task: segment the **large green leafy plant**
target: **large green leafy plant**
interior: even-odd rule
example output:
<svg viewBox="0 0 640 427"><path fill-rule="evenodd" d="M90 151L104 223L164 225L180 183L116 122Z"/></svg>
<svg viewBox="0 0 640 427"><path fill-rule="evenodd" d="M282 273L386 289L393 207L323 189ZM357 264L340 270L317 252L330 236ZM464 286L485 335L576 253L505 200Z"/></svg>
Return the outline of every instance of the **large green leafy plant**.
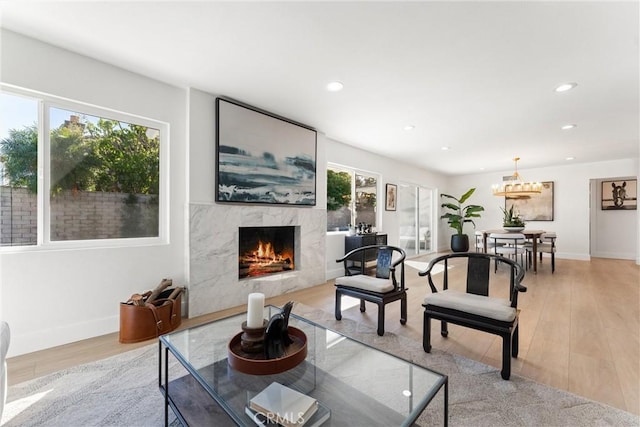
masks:
<svg viewBox="0 0 640 427"><path fill-rule="evenodd" d="M449 202L442 203L441 207L451 210L440 217L442 219L447 219L448 225L452 228L456 230L456 234L463 235L463 227L465 223L471 223L475 226L472 218L479 218L480 216L479 212L484 211L484 207L477 205L463 205L475 191L475 188L471 188L459 198L446 194L441 194L442 197L452 200Z"/></svg>

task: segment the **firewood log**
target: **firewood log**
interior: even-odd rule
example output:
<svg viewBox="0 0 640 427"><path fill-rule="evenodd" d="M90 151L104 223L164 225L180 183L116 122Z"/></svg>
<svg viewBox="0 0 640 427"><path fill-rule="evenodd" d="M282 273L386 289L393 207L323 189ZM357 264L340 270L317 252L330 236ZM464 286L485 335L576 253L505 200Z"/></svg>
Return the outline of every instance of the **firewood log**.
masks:
<svg viewBox="0 0 640 427"><path fill-rule="evenodd" d="M145 301L143 295L137 294L137 293L132 295L127 303L131 302L134 305L139 306L143 306L145 305Z"/></svg>
<svg viewBox="0 0 640 427"><path fill-rule="evenodd" d="M152 291L151 295L147 298L146 302L149 303L155 300L164 289L172 285L172 279L162 279L162 280L158 286Z"/></svg>
<svg viewBox="0 0 640 427"><path fill-rule="evenodd" d="M183 287L176 287L173 291L169 296L168 298L170 299L174 299L176 298L183 292L185 288Z"/></svg>

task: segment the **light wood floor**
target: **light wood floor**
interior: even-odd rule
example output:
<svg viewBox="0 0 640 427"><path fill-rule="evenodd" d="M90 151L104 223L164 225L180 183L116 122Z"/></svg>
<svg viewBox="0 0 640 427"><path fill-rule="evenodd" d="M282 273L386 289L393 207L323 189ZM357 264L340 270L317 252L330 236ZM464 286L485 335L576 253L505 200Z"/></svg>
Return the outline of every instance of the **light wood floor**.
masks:
<svg viewBox="0 0 640 427"><path fill-rule="evenodd" d="M523 283L529 290L520 296L520 350L518 359L513 361L512 373L640 415L640 268L633 261L600 259L589 261L557 260L556 273L551 275L549 258L545 258L537 275L528 272ZM8 359L9 385L15 384L72 366L100 359L151 343L156 340L135 344L120 344L116 333ZM433 322L432 344L435 348L458 354L500 368L501 344L499 337L451 325L447 340L439 336L439 322ZM426 279L418 277L417 270L406 267L409 300L408 323L400 326L398 303L389 305L385 330L418 340L422 338L422 300L427 290ZM291 300L332 312L334 305L334 289L331 281L315 287L268 299L268 303L279 305ZM244 311L245 305L204 316L184 320L181 329ZM375 326L376 318L375 305L363 314L355 307L342 311L344 316ZM414 259L423 262L430 257Z"/></svg>

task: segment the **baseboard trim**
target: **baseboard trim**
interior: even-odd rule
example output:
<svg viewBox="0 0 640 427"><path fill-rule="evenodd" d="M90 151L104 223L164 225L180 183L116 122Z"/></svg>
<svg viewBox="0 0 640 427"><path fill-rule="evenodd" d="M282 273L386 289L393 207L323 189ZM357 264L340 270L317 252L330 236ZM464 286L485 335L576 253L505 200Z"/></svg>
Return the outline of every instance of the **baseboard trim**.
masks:
<svg viewBox="0 0 640 427"><path fill-rule="evenodd" d="M16 331L12 330L11 344L8 352L7 357L13 357L33 352L63 345L82 340L117 332L119 331L119 315L116 315L94 320L66 325L59 327L52 327L35 331L25 334L21 334Z"/></svg>
<svg viewBox="0 0 640 427"><path fill-rule="evenodd" d="M617 259L632 260L636 260L636 254L626 253L604 252L597 252L591 254L592 257L601 258Z"/></svg>

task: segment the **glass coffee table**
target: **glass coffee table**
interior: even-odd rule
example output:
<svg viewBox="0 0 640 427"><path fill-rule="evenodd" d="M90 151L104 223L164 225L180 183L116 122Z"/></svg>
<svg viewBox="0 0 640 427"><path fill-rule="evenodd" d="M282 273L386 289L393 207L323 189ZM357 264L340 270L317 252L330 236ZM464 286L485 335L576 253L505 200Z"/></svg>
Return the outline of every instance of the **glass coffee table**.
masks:
<svg viewBox="0 0 640 427"><path fill-rule="evenodd" d="M444 394L443 426L448 424L448 380L447 376L414 364L354 340L292 313L288 325L303 331L307 338L307 355L304 361L290 370L273 375L251 375L234 370L228 363L228 348L230 340L241 331L241 323L246 320L246 314L237 315L161 336L159 340L159 386L165 398L165 425L168 424L170 407L183 425L228 425L234 423L241 426L256 426L256 422L245 412L249 401L273 382L278 382L316 399L330 414L321 426L346 426L363 425L408 426L413 424L441 390ZM268 319L281 310L277 307L266 306L264 318Z"/></svg>

